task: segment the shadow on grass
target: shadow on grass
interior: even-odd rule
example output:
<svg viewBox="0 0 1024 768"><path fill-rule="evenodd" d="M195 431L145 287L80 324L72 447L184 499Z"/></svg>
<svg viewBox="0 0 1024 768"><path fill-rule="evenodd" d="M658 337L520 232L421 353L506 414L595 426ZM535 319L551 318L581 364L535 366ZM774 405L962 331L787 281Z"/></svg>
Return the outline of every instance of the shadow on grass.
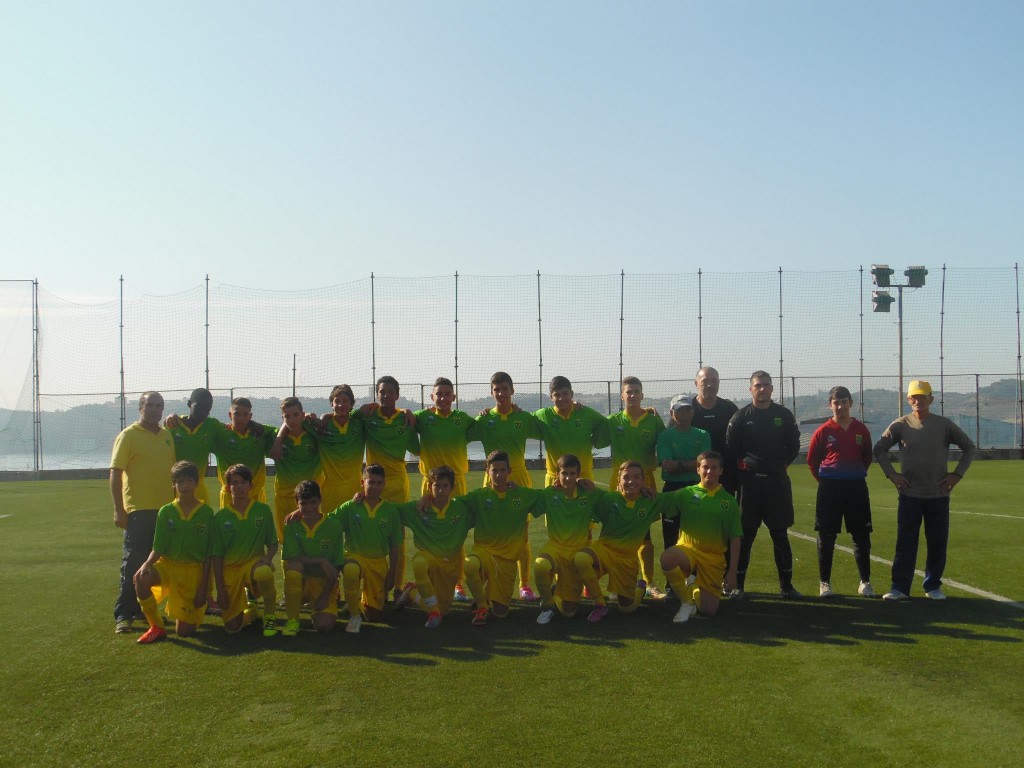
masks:
<svg viewBox="0 0 1024 768"><path fill-rule="evenodd" d="M412 607L401 612L387 611L384 623L364 623L358 636L344 632L345 617L328 636L316 633L303 613L303 631L295 638L263 638L258 627L251 627L237 635L226 635L215 620L203 626L194 638L173 641L201 653L223 656L239 656L270 651L311 655L365 658L411 668L428 667L451 662L476 663L498 658L527 658L541 655L549 645L563 643L583 648L618 649L638 643L690 644L704 640L774 648L796 643L844 647L868 643L915 644L928 637L995 643L1022 643L1024 628L1024 613L1016 608L977 598L951 598L941 604L921 599L895 604L860 598L807 599L792 601L751 593L741 602L727 602L713 620L697 617L680 626L672 623L678 602L647 603L632 615L618 613L615 607L599 625L587 624L588 604L583 604L574 618L557 617L548 625L536 625L537 608L517 603L506 619L493 619L484 627L471 626L471 610L455 605L440 628L430 631L423 626L425 615Z"/></svg>

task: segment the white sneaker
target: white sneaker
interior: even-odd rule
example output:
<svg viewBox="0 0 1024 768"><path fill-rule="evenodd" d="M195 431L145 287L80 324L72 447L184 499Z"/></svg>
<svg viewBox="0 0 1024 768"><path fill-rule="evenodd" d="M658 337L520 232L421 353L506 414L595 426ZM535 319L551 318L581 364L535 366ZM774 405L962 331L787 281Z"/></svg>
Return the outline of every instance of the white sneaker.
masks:
<svg viewBox="0 0 1024 768"><path fill-rule="evenodd" d="M927 597L933 600L947 600L946 595L942 592L941 588L936 588L936 589L926 592L926 597Z"/></svg>
<svg viewBox="0 0 1024 768"><path fill-rule="evenodd" d="M870 598L874 598L878 597L870 582L862 581L858 588L858 594L864 597Z"/></svg>
<svg viewBox="0 0 1024 768"><path fill-rule="evenodd" d="M888 592L882 595L882 599L886 601L898 602L899 601L906 601L910 599L909 596L896 589L892 589Z"/></svg>
<svg viewBox="0 0 1024 768"><path fill-rule="evenodd" d="M691 586L695 583L696 579L696 574L691 572L690 576L686 579L686 585L687 587Z"/></svg>
<svg viewBox="0 0 1024 768"><path fill-rule="evenodd" d="M697 613L697 606L691 603L684 603L680 608L673 618L673 623L684 623L686 622Z"/></svg>
<svg viewBox="0 0 1024 768"><path fill-rule="evenodd" d="M545 625L551 622L555 614L555 608L544 608L539 614L536 621L539 624Z"/></svg>
<svg viewBox="0 0 1024 768"><path fill-rule="evenodd" d="M828 581L821 581L819 587L819 597L826 598L834 596L834 594Z"/></svg>
<svg viewBox="0 0 1024 768"><path fill-rule="evenodd" d="M357 614L350 618L344 630L349 633L356 634L360 632L362 620L362 616Z"/></svg>

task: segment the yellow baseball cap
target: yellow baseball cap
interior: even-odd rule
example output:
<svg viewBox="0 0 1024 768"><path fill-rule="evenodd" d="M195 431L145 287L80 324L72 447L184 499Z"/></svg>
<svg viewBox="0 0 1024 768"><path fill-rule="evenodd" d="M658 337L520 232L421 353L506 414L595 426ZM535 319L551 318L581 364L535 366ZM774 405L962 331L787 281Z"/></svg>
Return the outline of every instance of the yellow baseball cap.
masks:
<svg viewBox="0 0 1024 768"><path fill-rule="evenodd" d="M908 396L922 395L927 396L932 396L932 388L928 381L920 380L914 380L910 382L907 393Z"/></svg>

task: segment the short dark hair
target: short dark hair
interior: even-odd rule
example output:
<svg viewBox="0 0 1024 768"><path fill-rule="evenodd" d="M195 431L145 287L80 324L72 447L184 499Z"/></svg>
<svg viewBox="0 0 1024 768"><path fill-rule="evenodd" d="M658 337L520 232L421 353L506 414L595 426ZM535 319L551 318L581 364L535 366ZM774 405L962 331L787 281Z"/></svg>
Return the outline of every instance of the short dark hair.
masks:
<svg viewBox="0 0 1024 768"><path fill-rule="evenodd" d="M770 381L772 381L771 375L767 372L763 370L755 370L751 375L749 380L752 385L755 379L766 378Z"/></svg>
<svg viewBox="0 0 1024 768"><path fill-rule="evenodd" d="M698 467L701 462L706 460L709 461L714 460L718 461L720 467L724 469L724 460L722 455L720 452L713 450L707 450L697 454L696 461Z"/></svg>
<svg viewBox="0 0 1024 768"><path fill-rule="evenodd" d="M572 385L569 379L563 376L554 376L549 385L549 395L560 389L568 389L572 390Z"/></svg>
<svg viewBox="0 0 1024 768"><path fill-rule="evenodd" d="M831 403L833 400L840 399L848 399L852 401L852 395L850 391L847 387L840 385L831 388L828 401Z"/></svg>
<svg viewBox="0 0 1024 768"><path fill-rule="evenodd" d="M377 476L383 478L385 477L385 470L382 465L374 463L372 464L365 465L362 471L362 476Z"/></svg>
<svg viewBox="0 0 1024 768"><path fill-rule="evenodd" d="M397 395L400 393L399 383L395 378L389 375L383 375L376 381L375 389L379 390L381 384L384 384L394 386Z"/></svg>
<svg viewBox="0 0 1024 768"><path fill-rule="evenodd" d="M642 383L637 377L633 376L625 376L621 381L620 389L629 386L633 385L638 386L642 391L643 387Z"/></svg>
<svg viewBox="0 0 1024 768"><path fill-rule="evenodd" d="M237 397L232 399L231 403L232 409L236 406L246 407L252 411L252 403L248 398L244 397Z"/></svg>
<svg viewBox="0 0 1024 768"><path fill-rule="evenodd" d="M436 388L440 386L446 386L454 388L454 386L451 380L445 377L437 377L433 384L433 388Z"/></svg>
<svg viewBox="0 0 1024 768"><path fill-rule="evenodd" d="M302 407L301 401L297 397L293 396L290 396L283 399L282 400L280 405L282 412L287 408L298 406L301 411Z"/></svg>
<svg viewBox="0 0 1024 768"><path fill-rule="evenodd" d="M239 463L230 466L224 473L224 479L225 485L230 485L231 481L233 477L238 477L251 484L254 476L252 470L244 464Z"/></svg>
<svg viewBox="0 0 1024 768"><path fill-rule="evenodd" d="M510 375L503 371L498 371L491 376L490 383L492 387L495 385L502 383L506 383L514 388L514 383Z"/></svg>
<svg viewBox="0 0 1024 768"><path fill-rule="evenodd" d="M184 479L191 479L197 483L199 482L199 473L197 465L191 461L179 461L172 465L171 472L172 483Z"/></svg>
<svg viewBox="0 0 1024 768"><path fill-rule="evenodd" d="M333 402L339 395L346 395L354 405L356 399L352 388L347 384L341 384L333 387L329 396L329 401Z"/></svg>
<svg viewBox="0 0 1024 768"><path fill-rule="evenodd" d="M319 484L312 480L303 480L295 488L294 495L297 502L312 500L322 500L322 494Z"/></svg>
<svg viewBox="0 0 1024 768"><path fill-rule="evenodd" d="M560 469L569 469L574 468L578 471L582 470L580 459L575 454L567 453L559 457L557 461L557 467Z"/></svg>
<svg viewBox="0 0 1024 768"><path fill-rule="evenodd" d="M447 479L453 487L455 483L455 473L453 469L446 465L440 465L430 470L428 474L428 483L432 484L438 480Z"/></svg>
<svg viewBox="0 0 1024 768"><path fill-rule="evenodd" d="M486 466L489 467L495 463L502 462L506 464L506 466L510 466L509 454L505 451L501 450L495 450L488 454L486 461Z"/></svg>

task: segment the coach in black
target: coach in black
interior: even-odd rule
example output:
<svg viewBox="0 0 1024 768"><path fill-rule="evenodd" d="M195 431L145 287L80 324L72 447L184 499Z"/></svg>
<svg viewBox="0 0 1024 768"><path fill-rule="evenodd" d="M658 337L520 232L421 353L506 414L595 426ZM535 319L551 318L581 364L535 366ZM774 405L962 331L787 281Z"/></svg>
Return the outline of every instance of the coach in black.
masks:
<svg viewBox="0 0 1024 768"><path fill-rule="evenodd" d="M720 381L719 373L715 368L708 366L699 369L695 381L697 395L693 402L694 413L691 425L704 430L709 433L713 450L726 456L726 430L730 419L738 410L736 404L730 400L718 397ZM737 487L736 471L735 464L724 466L720 483L729 493L735 495Z"/></svg>
<svg viewBox="0 0 1024 768"><path fill-rule="evenodd" d="M788 465L798 456L800 441L799 430L792 412L772 400L773 386L771 376L761 369L752 374L750 380L751 403L737 411L730 420L726 432L727 460L739 469L739 501L743 531L737 571L737 584L730 597L736 599L743 597L745 577L749 563L752 546L761 523L765 524L772 538L781 596L785 598L803 597L792 585L793 554L786 530L794 524L794 514L791 483L787 471Z"/></svg>

